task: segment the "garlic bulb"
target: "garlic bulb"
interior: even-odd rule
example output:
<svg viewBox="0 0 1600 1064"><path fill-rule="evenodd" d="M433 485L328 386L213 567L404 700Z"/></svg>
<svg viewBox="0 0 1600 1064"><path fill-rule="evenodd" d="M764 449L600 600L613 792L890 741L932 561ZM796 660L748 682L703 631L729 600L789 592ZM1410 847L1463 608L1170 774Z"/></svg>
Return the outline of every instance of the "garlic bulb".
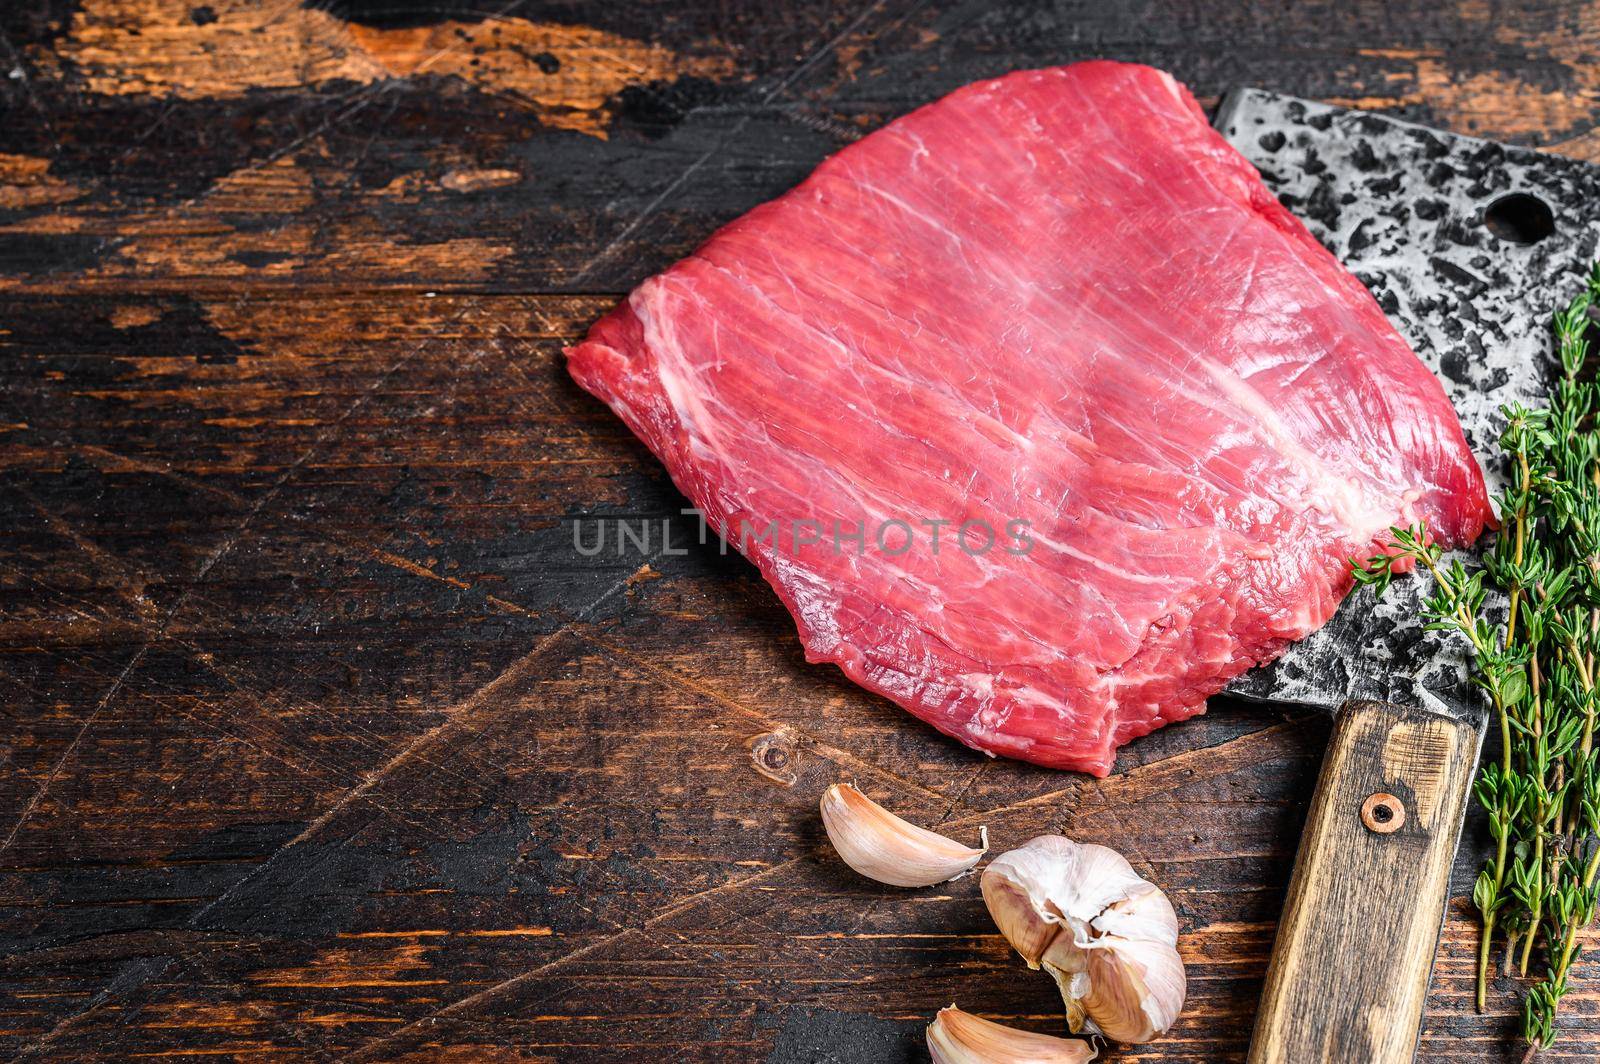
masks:
<svg viewBox="0 0 1600 1064"><path fill-rule="evenodd" d="M987 850L986 834L982 849L972 849L945 837L910 824L870 800L849 784L833 784L821 798L820 809L828 837L843 860L855 871L879 882L902 887L926 886L950 880L972 869Z"/></svg>
<svg viewBox="0 0 1600 1064"><path fill-rule="evenodd" d="M1087 1042L1053 1037L1011 1028L964 1013L953 1005L941 1010L925 1034L933 1064L1085 1064L1095 1058L1095 1051Z"/></svg>
<svg viewBox="0 0 1600 1064"><path fill-rule="evenodd" d="M1157 887L1140 877L1122 856L1107 847L1077 843L1060 836L1041 836L995 859L984 872L980 887L996 925L1032 969L1043 967L1058 981L1072 1031L1096 1033L1119 1042L1145 1042L1166 1031L1181 1012L1187 981L1177 948L1177 919L1170 903Z"/></svg>

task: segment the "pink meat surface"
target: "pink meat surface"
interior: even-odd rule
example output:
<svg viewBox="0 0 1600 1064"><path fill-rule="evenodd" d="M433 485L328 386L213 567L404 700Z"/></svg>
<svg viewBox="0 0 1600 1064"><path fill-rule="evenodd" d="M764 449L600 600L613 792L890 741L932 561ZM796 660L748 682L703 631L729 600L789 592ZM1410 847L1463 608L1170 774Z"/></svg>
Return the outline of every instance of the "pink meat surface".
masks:
<svg viewBox="0 0 1600 1064"><path fill-rule="evenodd" d="M1105 776L1120 744L1202 710L1227 681L1326 623L1351 584L1345 559L1385 545L1389 526L1426 520L1437 540L1466 545L1493 519L1481 474L1445 394L1362 287L1268 192L1251 166L1214 132L1190 94L1163 71L1093 61L972 84L881 129L823 163L801 186L724 227L691 256L645 282L568 353L571 374L626 421L715 527L748 554L793 614L810 661L826 661L950 735L983 751ZM965 520L996 529L998 544L984 552L981 525L951 541ZM927 520L951 522L934 550ZM866 528L865 551L846 534Z"/></svg>

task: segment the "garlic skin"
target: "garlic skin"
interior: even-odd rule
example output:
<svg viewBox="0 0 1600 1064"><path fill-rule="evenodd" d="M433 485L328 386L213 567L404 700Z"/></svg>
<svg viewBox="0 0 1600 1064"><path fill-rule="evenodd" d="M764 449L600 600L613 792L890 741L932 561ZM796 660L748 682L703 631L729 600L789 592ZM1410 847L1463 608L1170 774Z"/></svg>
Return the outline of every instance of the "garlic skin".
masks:
<svg viewBox="0 0 1600 1064"><path fill-rule="evenodd" d="M1121 855L1110 848L1044 835L996 858L983 873L980 887L996 925L1031 968L1047 970L1059 983L1071 1030L1100 1034L1116 1042L1146 1042L1169 1029L1181 1011L1186 993L1186 977L1177 946L1178 919L1162 891L1138 875Z"/></svg>
<svg viewBox="0 0 1600 1064"><path fill-rule="evenodd" d="M982 850L969 848L945 837L906 822L870 800L848 783L831 785L821 799L820 810L829 839L842 859L855 871L878 882L901 887L922 887L944 882L971 871L987 851L986 833Z"/></svg>
<svg viewBox="0 0 1600 1064"><path fill-rule="evenodd" d="M925 1034L933 1064L1086 1064L1096 1057L1095 1049L1085 1041L1064 1039L1011 1028L968 1014L953 1005L941 1010Z"/></svg>

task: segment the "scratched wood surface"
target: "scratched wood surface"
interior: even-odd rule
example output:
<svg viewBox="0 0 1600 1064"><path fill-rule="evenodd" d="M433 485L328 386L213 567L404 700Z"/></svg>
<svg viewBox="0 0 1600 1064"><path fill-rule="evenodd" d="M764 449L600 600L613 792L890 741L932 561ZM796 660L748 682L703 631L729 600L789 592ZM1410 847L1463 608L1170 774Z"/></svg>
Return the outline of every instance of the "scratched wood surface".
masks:
<svg viewBox="0 0 1600 1064"><path fill-rule="evenodd" d="M0 1058L61 1062L191 1055L251 1060L894 1062L921 1060L920 1027L949 1001L1009 1023L1058 1031L1059 1002L994 934L971 881L924 892L883 891L845 871L822 841L814 805L826 783L849 778L905 814L971 840L983 824L1001 846L1050 830L1117 846L1172 895L1183 923L1190 1006L1169 1038L1113 1060L1240 1060L1327 725L1319 716L1228 706L1134 744L1103 783L981 758L802 658L788 618L749 565L678 535L686 550L578 555L573 520L672 516L683 502L619 422L565 379L558 353L625 290L855 137L969 79L1102 54L1168 67L1210 102L1231 84L1257 84L1590 157L1600 155L1600 5L1552 3L1053 3L536 3L54 0L0 6L0 1035ZM1477 857L1462 855L1421 1048L1424 1061L1508 1060L1512 996L1503 982L1484 1017L1469 1008L1473 927L1459 893ZM1556 1060L1590 1060L1600 1048L1600 965L1584 960Z"/></svg>

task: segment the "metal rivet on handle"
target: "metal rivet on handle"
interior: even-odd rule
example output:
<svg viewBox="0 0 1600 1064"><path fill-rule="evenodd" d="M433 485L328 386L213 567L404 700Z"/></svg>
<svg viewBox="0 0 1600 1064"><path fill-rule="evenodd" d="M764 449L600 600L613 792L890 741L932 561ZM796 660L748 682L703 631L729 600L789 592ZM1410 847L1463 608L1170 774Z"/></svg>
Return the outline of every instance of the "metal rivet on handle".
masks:
<svg viewBox="0 0 1600 1064"><path fill-rule="evenodd" d="M1401 800L1392 794L1381 792L1370 795L1361 806L1361 819L1366 828L1375 833L1382 834L1392 833L1401 827L1405 820L1405 811Z"/></svg>

